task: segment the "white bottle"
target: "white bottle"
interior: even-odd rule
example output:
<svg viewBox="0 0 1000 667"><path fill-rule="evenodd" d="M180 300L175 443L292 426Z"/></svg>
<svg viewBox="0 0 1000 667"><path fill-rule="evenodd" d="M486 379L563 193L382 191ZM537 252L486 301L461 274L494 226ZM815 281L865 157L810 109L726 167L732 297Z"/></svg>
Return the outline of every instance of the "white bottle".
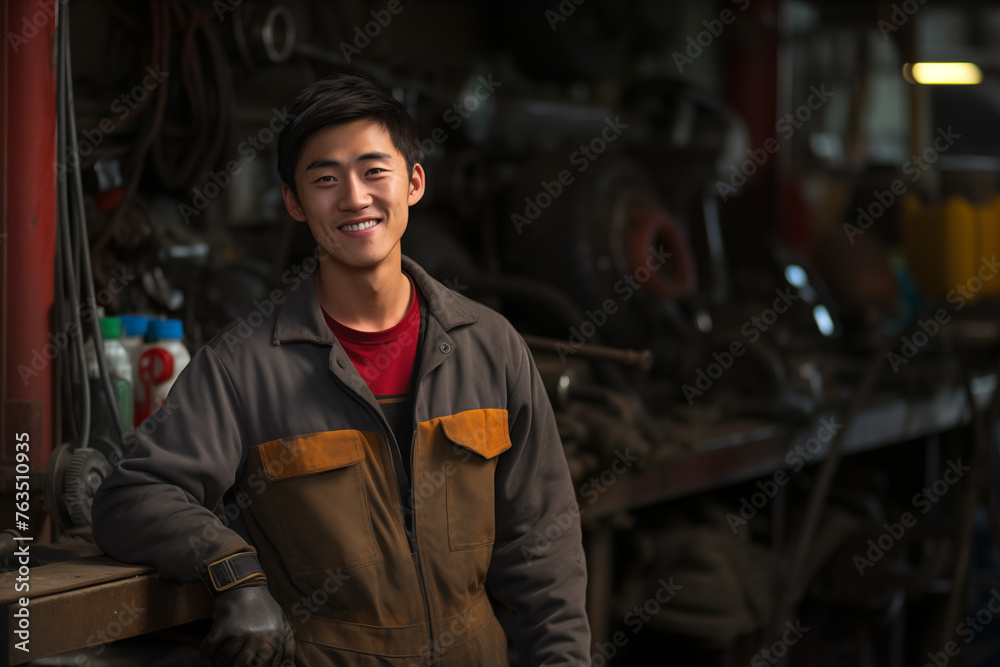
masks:
<svg viewBox="0 0 1000 667"><path fill-rule="evenodd" d="M133 422L132 367L128 353L121 341L122 321L116 317L101 317L99 323L105 360L115 394L113 398L117 403L123 426L127 431L131 430ZM89 376L98 391L103 392L103 387L100 383L100 372L93 341L88 339L85 351Z"/></svg>
<svg viewBox="0 0 1000 667"><path fill-rule="evenodd" d="M143 385L144 394L147 398L137 411L140 422L157 410L163 403L174 381L190 360L190 354L182 342L183 336L183 326L181 320L151 320L147 335L149 342L144 347L139 357L139 380Z"/></svg>
<svg viewBox="0 0 1000 667"><path fill-rule="evenodd" d="M138 381L139 374L138 367L139 357L145 345L146 335L150 321L157 318L144 315L123 314L119 316L122 323L122 331L121 342L127 351L129 356L132 373L132 387L133 405L138 406L145 402L142 383ZM138 410L134 410L134 416L131 422L126 423L126 428L130 430L139 424Z"/></svg>

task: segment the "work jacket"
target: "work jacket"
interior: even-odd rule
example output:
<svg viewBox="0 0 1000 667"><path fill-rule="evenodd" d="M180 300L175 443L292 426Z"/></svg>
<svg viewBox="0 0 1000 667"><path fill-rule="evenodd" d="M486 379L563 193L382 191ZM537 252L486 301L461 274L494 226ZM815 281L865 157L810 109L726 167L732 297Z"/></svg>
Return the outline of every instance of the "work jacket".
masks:
<svg viewBox="0 0 1000 667"><path fill-rule="evenodd" d="M104 481L93 503L94 537L105 552L119 560L151 564L166 578L195 581L206 564L233 553L256 548L273 594L296 632L296 665L507 667L506 639L486 596L487 584L495 598L516 611L516 641L525 665L589 665L589 635L584 606L586 573L576 501L550 404L531 356L520 336L501 315L444 287L405 256L402 268L413 278L425 302L422 343L415 368L412 460L405 462L377 402L326 323L310 275L303 275L195 353L171 390L166 403L130 437L129 451ZM413 487L411 503L400 502L401 476L409 470ZM228 528L219 515L236 520Z"/></svg>

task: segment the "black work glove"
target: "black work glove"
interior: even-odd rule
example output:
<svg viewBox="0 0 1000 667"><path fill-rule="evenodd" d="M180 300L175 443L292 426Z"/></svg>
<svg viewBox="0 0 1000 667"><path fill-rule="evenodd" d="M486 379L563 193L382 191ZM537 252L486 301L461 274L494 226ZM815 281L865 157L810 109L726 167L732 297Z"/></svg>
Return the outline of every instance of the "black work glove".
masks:
<svg viewBox="0 0 1000 667"><path fill-rule="evenodd" d="M270 594L266 585L254 585L230 589L217 594L214 601L211 630L201 645L201 653L217 667L294 667L295 644L293 634L281 608Z"/></svg>

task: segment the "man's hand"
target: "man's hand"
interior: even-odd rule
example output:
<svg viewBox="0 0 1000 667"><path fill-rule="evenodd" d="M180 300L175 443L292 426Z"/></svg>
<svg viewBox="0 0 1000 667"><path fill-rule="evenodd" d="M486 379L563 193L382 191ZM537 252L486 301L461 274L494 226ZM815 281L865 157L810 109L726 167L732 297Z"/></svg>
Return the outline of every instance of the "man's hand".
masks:
<svg viewBox="0 0 1000 667"><path fill-rule="evenodd" d="M202 656L211 659L215 667L294 667L295 644L292 631L279 605L269 593L265 584L231 589L218 594L214 601L213 626L201 646Z"/></svg>

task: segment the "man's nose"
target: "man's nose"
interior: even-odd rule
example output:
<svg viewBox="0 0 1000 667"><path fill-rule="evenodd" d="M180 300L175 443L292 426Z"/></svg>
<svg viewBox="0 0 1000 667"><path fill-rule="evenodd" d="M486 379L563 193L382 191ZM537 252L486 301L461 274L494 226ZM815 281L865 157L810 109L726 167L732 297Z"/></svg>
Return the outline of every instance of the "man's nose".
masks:
<svg viewBox="0 0 1000 667"><path fill-rule="evenodd" d="M356 210L364 208L371 204L372 199L367 190L365 182L356 175L350 175L344 181L344 186L342 190L342 196L340 200L340 208L346 210Z"/></svg>

